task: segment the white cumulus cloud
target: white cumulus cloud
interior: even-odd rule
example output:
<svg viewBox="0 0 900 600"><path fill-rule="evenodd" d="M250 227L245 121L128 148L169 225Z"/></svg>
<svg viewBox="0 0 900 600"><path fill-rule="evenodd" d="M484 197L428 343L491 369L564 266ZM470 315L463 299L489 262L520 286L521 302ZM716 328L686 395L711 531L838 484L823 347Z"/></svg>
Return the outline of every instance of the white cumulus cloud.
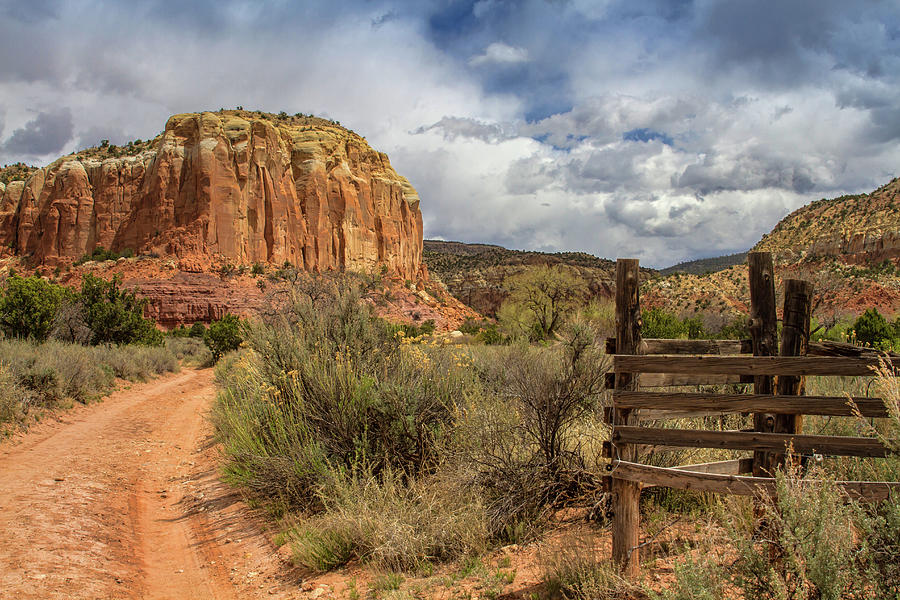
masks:
<svg viewBox="0 0 900 600"><path fill-rule="evenodd" d="M528 51L524 48L512 46L501 42L494 42L489 45L482 54L476 55L469 59L470 66L480 66L490 64L508 64L523 63L529 61Z"/></svg>

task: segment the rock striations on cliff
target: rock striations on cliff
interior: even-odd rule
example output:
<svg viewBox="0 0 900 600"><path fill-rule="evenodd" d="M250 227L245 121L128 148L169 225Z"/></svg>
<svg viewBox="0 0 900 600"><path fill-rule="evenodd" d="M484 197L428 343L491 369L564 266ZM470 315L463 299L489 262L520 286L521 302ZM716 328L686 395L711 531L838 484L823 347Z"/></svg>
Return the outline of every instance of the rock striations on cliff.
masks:
<svg viewBox="0 0 900 600"><path fill-rule="evenodd" d="M383 265L402 278L417 279L422 275L422 222L418 194L406 179L395 172L385 154L373 150L362 137L330 121L313 117L276 115L241 110L182 114L169 118L163 133L151 142L116 148L107 145L67 156L30 174L27 180L0 184L0 244L39 265L68 265L96 247L178 257L187 262L229 261L239 264L290 262L312 272L341 269L370 271Z"/></svg>

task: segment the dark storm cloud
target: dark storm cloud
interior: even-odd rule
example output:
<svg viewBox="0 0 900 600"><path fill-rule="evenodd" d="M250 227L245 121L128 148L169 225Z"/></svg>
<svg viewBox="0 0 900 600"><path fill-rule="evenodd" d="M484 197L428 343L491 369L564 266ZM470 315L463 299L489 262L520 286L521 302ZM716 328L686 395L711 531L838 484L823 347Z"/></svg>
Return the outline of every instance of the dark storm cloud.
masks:
<svg viewBox="0 0 900 600"><path fill-rule="evenodd" d="M6 154L39 156L60 152L73 137L74 128L71 110L64 108L55 111L41 112L32 120L26 123L24 127L14 130L11 136L3 144L0 148Z"/></svg>
<svg viewBox="0 0 900 600"><path fill-rule="evenodd" d="M701 163L689 165L679 176L673 177L672 184L674 188L685 188L703 195L724 191L744 191L771 188L777 188L794 191L803 194L811 191L815 186L808 168L801 164L793 164L794 159L786 160L748 152L736 160L711 155L707 155Z"/></svg>
<svg viewBox="0 0 900 600"><path fill-rule="evenodd" d="M23 25L13 20L0 18L0 82L23 81L29 82L44 81L59 83L63 80L63 71L59 54L58 41L44 29Z"/></svg>
<svg viewBox="0 0 900 600"><path fill-rule="evenodd" d="M387 23L398 20L400 17L399 13L393 10L391 10L372 19L371 22L373 28L377 28Z"/></svg>
<svg viewBox="0 0 900 600"><path fill-rule="evenodd" d="M890 2L872 1L848 2L841 0L765 0L750 2L739 0L725 0L709 4L697 23L696 45L707 50L708 65L716 70L737 69L759 82L777 85L818 84L829 77L829 70L847 70L869 77L878 78L889 74L893 80L896 76L888 67L897 63L898 40L892 33L896 27L896 5Z"/></svg>

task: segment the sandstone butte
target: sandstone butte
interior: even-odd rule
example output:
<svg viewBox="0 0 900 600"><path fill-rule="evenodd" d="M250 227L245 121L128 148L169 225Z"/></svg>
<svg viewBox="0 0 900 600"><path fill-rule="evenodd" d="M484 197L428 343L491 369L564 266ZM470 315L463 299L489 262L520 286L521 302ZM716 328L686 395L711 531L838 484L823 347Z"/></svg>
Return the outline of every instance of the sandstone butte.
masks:
<svg viewBox="0 0 900 600"><path fill-rule="evenodd" d="M19 179L0 184L0 275L12 268L47 273L50 267L62 284L76 286L86 270L106 278L119 275L124 284L149 300L148 314L164 327L216 319L229 312L248 315L271 301L263 276L221 275L220 266L270 263L269 274L286 261L310 272L337 270L385 273L385 285L396 290L382 298L378 310L393 319L415 322L433 318L441 329L451 329L475 313L447 294L438 302L423 292L429 276L423 262L422 219L416 189L393 169L386 155L371 148L364 138L326 119L238 110L173 115L157 138L117 148L106 144L63 157L37 171L15 165L1 172ZM72 267L72 263L99 246L119 253L130 248L138 258Z"/></svg>
<svg viewBox="0 0 900 600"><path fill-rule="evenodd" d="M387 156L371 148L364 138L328 120L311 117L280 117L249 111L222 111L172 115L163 132L149 145L129 146L128 156L117 156L100 148L72 154L32 173L27 180L0 184L0 245L40 266L66 266L98 246L111 250L175 257L183 264L206 265L222 259L238 264L290 262L312 272L346 269L369 272L384 265L398 277L414 280L422 279L422 222L418 195L412 185L392 168Z"/></svg>

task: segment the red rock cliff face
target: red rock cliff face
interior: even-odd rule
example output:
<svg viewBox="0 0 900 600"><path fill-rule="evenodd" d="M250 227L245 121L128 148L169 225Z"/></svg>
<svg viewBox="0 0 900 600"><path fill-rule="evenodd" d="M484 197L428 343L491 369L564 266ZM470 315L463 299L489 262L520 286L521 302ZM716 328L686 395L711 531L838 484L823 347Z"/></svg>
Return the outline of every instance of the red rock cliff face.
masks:
<svg viewBox="0 0 900 600"><path fill-rule="evenodd" d="M128 157L97 159L86 153L65 157L38 171L24 183L14 182L0 189L0 243L45 265L67 264L99 246L118 251L126 249L204 260L218 255L238 264L289 261L311 271L342 269L369 271L383 264L404 278L414 279L422 275L422 223L418 195L408 181L393 170L386 155L373 150L363 138L321 118L262 118L253 112L227 111L218 113L181 114L171 117L152 148Z"/></svg>

